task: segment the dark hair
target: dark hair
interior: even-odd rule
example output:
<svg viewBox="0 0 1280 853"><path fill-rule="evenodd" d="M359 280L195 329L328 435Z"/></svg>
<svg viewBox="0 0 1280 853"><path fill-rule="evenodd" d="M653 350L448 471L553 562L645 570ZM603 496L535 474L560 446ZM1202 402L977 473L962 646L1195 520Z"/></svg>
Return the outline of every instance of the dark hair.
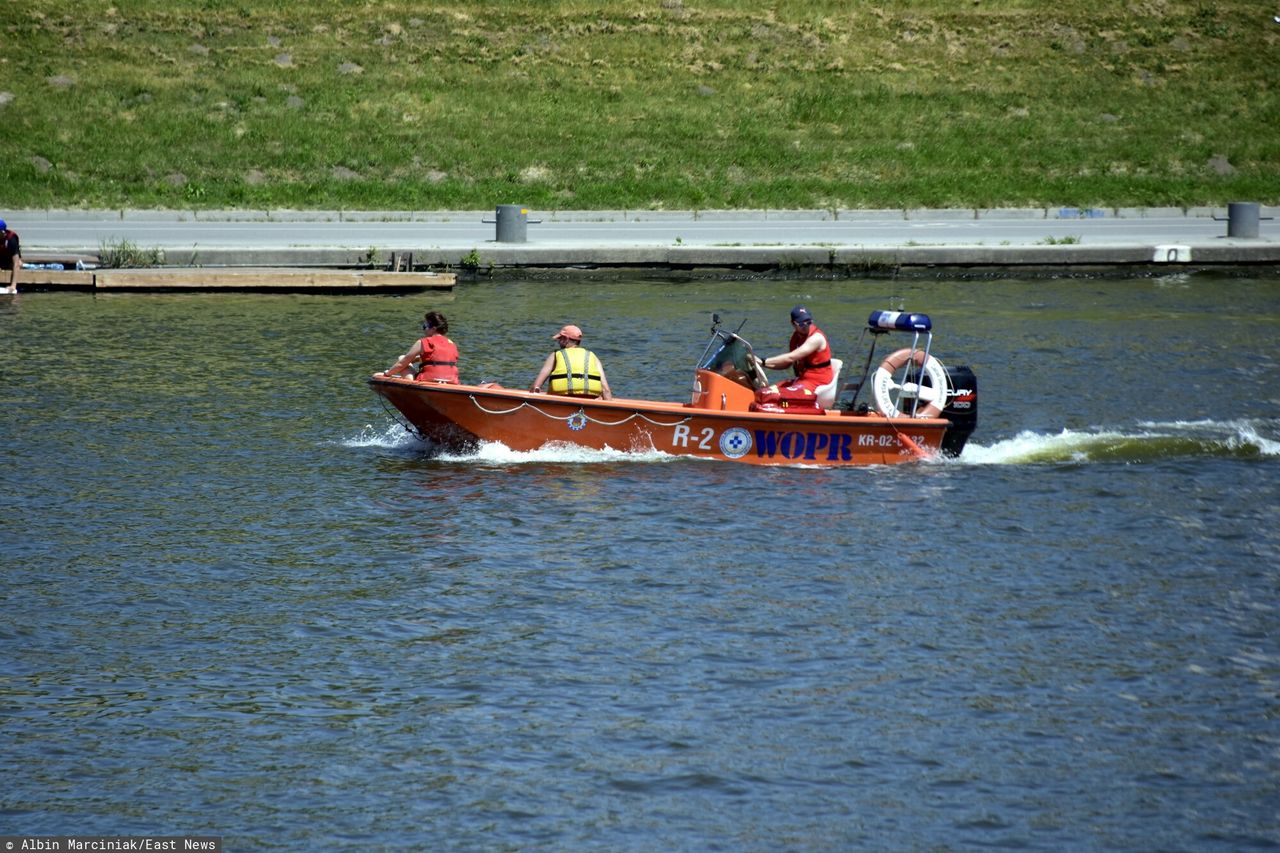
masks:
<svg viewBox="0 0 1280 853"><path fill-rule="evenodd" d="M441 334L447 334L448 330L448 321L441 313L434 311L429 311L424 316L424 325L435 329Z"/></svg>

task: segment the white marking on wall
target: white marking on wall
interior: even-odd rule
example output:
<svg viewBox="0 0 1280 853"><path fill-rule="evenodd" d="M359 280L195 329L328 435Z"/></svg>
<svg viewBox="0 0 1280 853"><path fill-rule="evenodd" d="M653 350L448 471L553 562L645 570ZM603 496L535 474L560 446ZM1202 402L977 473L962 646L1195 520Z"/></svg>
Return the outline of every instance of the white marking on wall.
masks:
<svg viewBox="0 0 1280 853"><path fill-rule="evenodd" d="M1171 244L1169 245L1157 245L1154 250L1153 263L1190 263L1192 259L1191 246Z"/></svg>

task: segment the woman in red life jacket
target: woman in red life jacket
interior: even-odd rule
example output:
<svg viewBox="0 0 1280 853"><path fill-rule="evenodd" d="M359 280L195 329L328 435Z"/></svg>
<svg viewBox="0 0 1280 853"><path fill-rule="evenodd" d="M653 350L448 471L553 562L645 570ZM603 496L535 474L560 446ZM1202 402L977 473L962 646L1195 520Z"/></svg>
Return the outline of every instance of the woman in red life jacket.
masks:
<svg viewBox="0 0 1280 853"><path fill-rule="evenodd" d="M790 340L788 352L763 359L764 367L771 369L781 369L791 366L795 373L795 379L778 385L796 389L803 388L811 392L833 380L832 353L826 336L813 322L810 312L804 306L797 306L790 311L793 330Z"/></svg>
<svg viewBox="0 0 1280 853"><path fill-rule="evenodd" d="M436 382L459 384L457 365L459 353L453 341L447 337L448 323L443 315L435 311L425 313L422 327L425 334L385 372L376 375L399 376L422 382ZM411 366L415 361L419 362L416 375Z"/></svg>

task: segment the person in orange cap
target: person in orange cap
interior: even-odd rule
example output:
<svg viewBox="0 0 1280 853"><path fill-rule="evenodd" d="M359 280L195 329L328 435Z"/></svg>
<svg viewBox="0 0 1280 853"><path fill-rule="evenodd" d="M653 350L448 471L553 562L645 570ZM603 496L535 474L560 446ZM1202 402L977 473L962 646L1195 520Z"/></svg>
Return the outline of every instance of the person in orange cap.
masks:
<svg viewBox="0 0 1280 853"><path fill-rule="evenodd" d="M530 392L541 393L545 382L550 379L549 394L588 397L610 400L613 396L602 365L594 353L581 347L582 331L575 325L569 324L563 326L553 337L560 347L549 354L537 376L530 387Z"/></svg>

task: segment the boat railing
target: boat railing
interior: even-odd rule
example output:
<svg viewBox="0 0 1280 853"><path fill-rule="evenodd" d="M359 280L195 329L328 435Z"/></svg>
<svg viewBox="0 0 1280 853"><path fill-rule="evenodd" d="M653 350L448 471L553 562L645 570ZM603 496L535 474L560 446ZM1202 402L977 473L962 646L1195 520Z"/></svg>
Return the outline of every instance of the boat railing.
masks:
<svg viewBox="0 0 1280 853"><path fill-rule="evenodd" d="M863 367L859 377L845 385L844 390L853 390L853 395L844 408L849 411L854 411L858 405L858 399L871 372L877 344L881 337L892 333L911 334L912 338L908 360L908 374L918 385L924 366L928 362L932 343L932 323L928 315L903 311L876 310L871 312L859 341L860 348L870 335ZM918 411L919 399L918 394L913 400L910 414L913 418ZM916 365L916 354L920 349L922 337L924 343L922 357Z"/></svg>

